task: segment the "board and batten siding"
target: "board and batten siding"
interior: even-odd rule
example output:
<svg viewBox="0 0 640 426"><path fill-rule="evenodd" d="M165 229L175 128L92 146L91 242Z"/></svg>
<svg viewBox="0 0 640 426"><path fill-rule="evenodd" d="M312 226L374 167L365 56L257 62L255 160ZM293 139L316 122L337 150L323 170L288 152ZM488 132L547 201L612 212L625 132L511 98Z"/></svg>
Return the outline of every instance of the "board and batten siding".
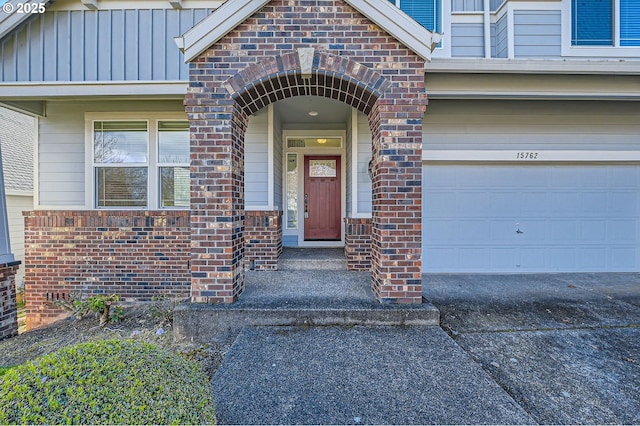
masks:
<svg viewBox="0 0 640 426"><path fill-rule="evenodd" d="M481 23L455 23L451 25L451 57L485 57L484 46L484 25Z"/></svg>
<svg viewBox="0 0 640 426"><path fill-rule="evenodd" d="M535 57L561 57L561 11L545 11L517 10L513 12L514 28L514 56L530 58Z"/></svg>
<svg viewBox="0 0 640 426"><path fill-rule="evenodd" d="M181 35L209 14L211 9L130 9L126 10L86 10L52 11L29 18L17 29L0 41L0 81L6 82L27 81L90 81L162 80L167 81L188 80L188 67L173 38Z"/></svg>
<svg viewBox="0 0 640 426"><path fill-rule="evenodd" d="M509 101L431 100L424 120L423 135L423 150L559 150L593 151L606 150L640 150L640 104L631 102L583 101Z"/></svg>
<svg viewBox="0 0 640 426"><path fill-rule="evenodd" d="M104 112L105 116L114 112L140 112L141 114L149 112L184 112L183 102L179 101L119 101L81 102L47 101L47 116L39 119L39 144L37 164L38 188L38 208L52 208L58 206L68 208L85 208L85 112Z"/></svg>
<svg viewBox="0 0 640 426"><path fill-rule="evenodd" d="M250 117L245 135L245 203L247 207L259 207L263 208L269 204L268 196L269 192L268 165L268 109L264 108L254 115Z"/></svg>
<svg viewBox="0 0 640 426"><path fill-rule="evenodd" d="M358 132L357 139L358 146L357 151L358 156L356 165L357 169L357 201L358 199L357 212L360 214L370 214L372 211L372 182L368 173L368 167L372 154L372 137L369 125L368 118L365 114L358 112L358 121L357 128Z"/></svg>

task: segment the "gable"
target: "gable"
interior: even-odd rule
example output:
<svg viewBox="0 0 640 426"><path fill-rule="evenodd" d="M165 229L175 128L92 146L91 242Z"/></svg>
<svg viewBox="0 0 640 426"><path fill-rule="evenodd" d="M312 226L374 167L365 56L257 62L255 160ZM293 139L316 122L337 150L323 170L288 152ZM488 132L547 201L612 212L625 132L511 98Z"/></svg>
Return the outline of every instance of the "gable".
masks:
<svg viewBox="0 0 640 426"><path fill-rule="evenodd" d="M388 1L374 0L343 0L345 2L423 59L427 61L431 60L431 53L442 38L441 34L431 32L399 10ZM217 10L188 31L181 37L176 38L176 44L184 52L185 62L190 62L231 31L270 2L272 0L229 0Z"/></svg>

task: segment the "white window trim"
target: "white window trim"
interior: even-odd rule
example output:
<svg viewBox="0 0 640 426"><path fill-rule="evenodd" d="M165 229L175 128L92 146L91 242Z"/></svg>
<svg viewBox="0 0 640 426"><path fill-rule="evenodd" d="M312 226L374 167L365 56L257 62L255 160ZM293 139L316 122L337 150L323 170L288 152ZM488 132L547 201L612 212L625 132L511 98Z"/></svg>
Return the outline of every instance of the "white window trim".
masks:
<svg viewBox="0 0 640 426"><path fill-rule="evenodd" d="M304 196L304 156L315 155L340 156L341 160L341 218L346 217L346 142L346 132L343 130L283 130L283 164L286 164L287 154L298 153L298 165L299 169L298 178L298 228L288 228L283 225L283 236L298 236L298 247L340 247L344 246L344 221L341 221L341 239L338 241L304 241L304 208L303 204ZM339 137L341 140L341 147L337 148L288 148L287 139L292 137L297 138L317 138L321 137L334 138ZM286 181L286 167L283 167L281 178L283 182L283 196L282 205L286 206L286 198L287 194ZM283 207L283 223L287 224L286 207Z"/></svg>
<svg viewBox="0 0 640 426"><path fill-rule="evenodd" d="M640 47L634 46L620 46L620 9L619 0L615 0L613 13L614 15L614 46L572 46L571 41L572 18L571 15L571 0L561 0L562 16L562 56L587 57L618 57L623 58L640 57Z"/></svg>
<svg viewBox="0 0 640 426"><path fill-rule="evenodd" d="M447 0L441 0L441 32L446 35L451 33L451 1ZM441 46L436 47L431 54L432 58L451 58L451 42L450 37L444 36L440 42ZM402 0L395 0L395 5L399 8ZM387 1L389 0L382 0Z"/></svg>
<svg viewBox="0 0 640 426"><path fill-rule="evenodd" d="M159 121L187 121L185 113L169 112L148 112L102 113L86 112L85 117L85 209L96 210L184 210L189 208L181 207L160 207L159 169L162 164L157 161L157 147L158 143L157 130ZM147 150L148 154L147 162L144 166L148 168L147 185L147 207L122 206L114 207L98 207L97 202L95 188L96 183L94 158L93 123L97 121L143 121L147 122L148 142ZM172 164L173 167L182 167L182 164ZM135 165L143 166L142 162Z"/></svg>

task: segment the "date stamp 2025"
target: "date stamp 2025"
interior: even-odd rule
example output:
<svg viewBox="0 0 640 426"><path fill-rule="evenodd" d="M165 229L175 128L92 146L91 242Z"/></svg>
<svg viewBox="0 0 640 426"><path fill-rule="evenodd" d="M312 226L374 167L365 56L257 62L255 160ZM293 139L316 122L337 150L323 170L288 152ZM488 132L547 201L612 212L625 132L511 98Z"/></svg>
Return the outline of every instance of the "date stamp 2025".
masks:
<svg viewBox="0 0 640 426"><path fill-rule="evenodd" d="M4 13L9 14L15 13L20 14L39 14L45 12L45 3L18 3L4 2L0 1L0 8Z"/></svg>

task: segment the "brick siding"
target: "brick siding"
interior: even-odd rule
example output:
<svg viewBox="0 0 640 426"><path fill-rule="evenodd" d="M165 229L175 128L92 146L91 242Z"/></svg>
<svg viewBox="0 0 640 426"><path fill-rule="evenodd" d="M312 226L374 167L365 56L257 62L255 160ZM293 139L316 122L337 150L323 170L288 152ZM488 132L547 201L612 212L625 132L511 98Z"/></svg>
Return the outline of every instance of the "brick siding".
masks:
<svg viewBox="0 0 640 426"><path fill-rule="evenodd" d="M21 262L12 262L7 264L0 264L0 340L14 336L18 334L17 308L16 299L15 275Z"/></svg>
<svg viewBox="0 0 640 426"><path fill-rule="evenodd" d="M277 100L302 95L316 95L340 100L368 115L373 138L372 287L377 298L385 303L421 303L421 168L422 118L427 103L424 82L424 61L342 0L318 0L310 2L291 2L287 0L273 0L191 62L189 88L184 102L191 125L192 271L192 300L196 302L234 302L244 287L243 253L244 159L243 142L248 116ZM303 77L297 48L314 48L313 64L309 75Z"/></svg>
<svg viewBox="0 0 640 426"><path fill-rule="evenodd" d="M282 211L247 211L245 214L245 232L244 236L245 242L244 265L248 270L251 266L256 270L277 270L278 263L278 259L282 253Z"/></svg>
<svg viewBox="0 0 640 426"><path fill-rule="evenodd" d="M53 308L49 302L60 299L68 299L70 291L87 295L117 293L125 301L148 301L157 295L168 295L174 297L188 297L190 293L190 214L185 211L106 211L37 211L25 212L25 295L27 306L27 329L33 328L53 321L65 315L64 311Z"/></svg>
<svg viewBox="0 0 640 426"><path fill-rule="evenodd" d="M368 218L345 218L345 254L348 270L355 271L371 271L371 249L372 227L372 219Z"/></svg>

